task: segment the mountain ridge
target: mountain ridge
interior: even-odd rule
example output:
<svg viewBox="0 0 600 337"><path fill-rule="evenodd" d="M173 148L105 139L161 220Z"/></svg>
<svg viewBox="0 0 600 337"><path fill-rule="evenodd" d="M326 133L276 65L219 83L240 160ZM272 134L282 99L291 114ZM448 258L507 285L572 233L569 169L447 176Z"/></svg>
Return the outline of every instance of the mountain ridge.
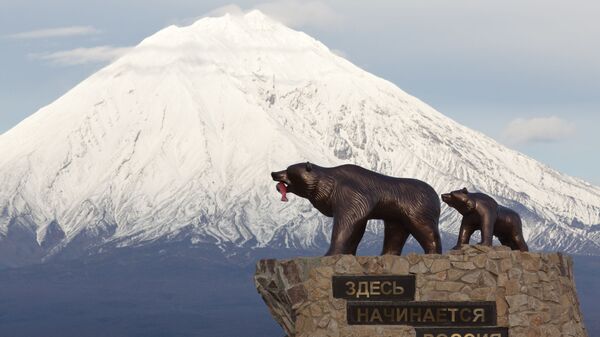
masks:
<svg viewBox="0 0 600 337"><path fill-rule="evenodd" d="M351 162L386 174L424 179L440 193L466 186L493 195L498 201L521 212L525 225L525 235L533 249L558 249L574 253L600 255L600 188L558 172L451 120L390 82L374 76L338 56L312 37L288 28L255 11L245 14L202 19L187 27L170 26L143 40L137 47L0 136L0 209L0 261L9 261L19 254L32 255L32 260L47 259L67 248L82 252L109 245L126 246L185 238L196 244L308 248L322 246L328 239L331 220L315 212L307 201L292 197L289 204L280 204L268 173L296 162L310 160L326 167ZM452 234L458 231L459 217L444 206L441 221L442 232ZM369 229L375 234L380 229L376 224ZM20 244L31 251L18 252Z"/></svg>

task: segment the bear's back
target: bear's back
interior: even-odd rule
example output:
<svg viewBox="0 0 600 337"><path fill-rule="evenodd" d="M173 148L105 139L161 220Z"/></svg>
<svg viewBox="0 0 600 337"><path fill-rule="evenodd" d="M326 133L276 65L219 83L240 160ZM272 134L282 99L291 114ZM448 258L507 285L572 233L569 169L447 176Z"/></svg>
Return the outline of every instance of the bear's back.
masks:
<svg viewBox="0 0 600 337"><path fill-rule="evenodd" d="M345 180L354 183L363 184L367 186L371 185L372 186L380 184L389 184L390 186L401 185L405 187L410 187L430 189L437 195L434 189L430 185L423 181L417 179L409 178L394 177L375 172L356 165L348 164L339 166L328 169L332 175L333 175L341 181Z"/></svg>
<svg viewBox="0 0 600 337"><path fill-rule="evenodd" d="M405 216L413 213L425 216L439 217L440 209L440 202L436 191L428 184L418 179L406 178L400 178L388 176L353 165L344 165L332 168L331 173L339 183L343 184L348 187L355 189L374 203L373 214L374 218L382 218L391 211L398 212L397 216Z"/></svg>
<svg viewBox="0 0 600 337"><path fill-rule="evenodd" d="M516 217L520 218L520 215L515 211L514 210L504 206L500 205L498 205L498 215L501 216L505 216Z"/></svg>

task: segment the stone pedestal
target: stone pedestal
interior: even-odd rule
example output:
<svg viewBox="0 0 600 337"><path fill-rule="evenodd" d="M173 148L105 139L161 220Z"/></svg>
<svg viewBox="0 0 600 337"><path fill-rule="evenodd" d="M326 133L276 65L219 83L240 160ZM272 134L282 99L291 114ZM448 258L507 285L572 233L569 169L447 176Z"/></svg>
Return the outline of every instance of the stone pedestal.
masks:
<svg viewBox="0 0 600 337"><path fill-rule="evenodd" d="M409 254L404 256L383 256L373 257L344 255L328 257L300 258L288 260L261 260L257 265L255 280L257 288L274 317L290 337L353 336L359 337L386 336L417 336L413 326L393 325L348 325L345 300L332 297L332 276L337 275L415 275L416 288L414 300L423 302L432 301L495 301L498 327L508 327L509 337L551 337L566 336L587 337L576 293L572 270L572 258L558 253L524 253L503 247L466 246L461 251L452 251L442 255Z"/></svg>

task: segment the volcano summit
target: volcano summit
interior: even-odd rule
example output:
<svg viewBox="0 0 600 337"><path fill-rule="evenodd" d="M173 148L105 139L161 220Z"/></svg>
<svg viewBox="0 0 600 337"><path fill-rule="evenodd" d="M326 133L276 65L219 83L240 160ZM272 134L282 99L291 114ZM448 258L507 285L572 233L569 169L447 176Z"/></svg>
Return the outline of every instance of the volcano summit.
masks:
<svg viewBox="0 0 600 337"><path fill-rule="evenodd" d="M501 203L519 211L523 220L523 232L532 250L555 249L576 253L600 255L600 188L558 172L453 121L391 83L358 68L306 34L288 28L255 10L244 15L204 18L187 27L169 26L144 40L124 56L93 75L56 100L0 136L0 265L20 265L44 261L60 255L79 256L115 248L161 242L187 241L194 245L225 247L323 248L329 238L331 220L317 213L306 201L291 195L289 203L281 203L268 173L289 163L309 160L328 167L350 162L391 176L420 178L432 185L439 193L465 187L489 194ZM442 237L458 232L459 218L444 206L440 224ZM369 231L380 231L380 227L371 225Z"/></svg>

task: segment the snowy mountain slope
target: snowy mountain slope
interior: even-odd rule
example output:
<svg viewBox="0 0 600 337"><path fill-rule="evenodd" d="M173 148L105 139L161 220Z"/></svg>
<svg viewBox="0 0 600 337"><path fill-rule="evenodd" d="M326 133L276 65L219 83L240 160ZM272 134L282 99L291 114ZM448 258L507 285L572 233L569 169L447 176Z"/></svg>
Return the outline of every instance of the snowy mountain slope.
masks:
<svg viewBox="0 0 600 337"><path fill-rule="evenodd" d="M430 183L439 193L467 186L494 195L500 202L519 209L525 221L525 234L533 249L563 250L575 253L600 254L600 189L578 179L568 177L455 122L386 81L369 74L329 51L325 46L302 32L294 31L254 11L242 16L207 17L188 27L168 27L141 42L131 52L95 74L0 137L0 261L7 263L18 258L25 262L38 260L68 249L83 251L107 245L129 246L164 240L191 239L193 243L228 244L249 247L280 246L299 248L323 245L329 235L330 220L314 211L306 200L292 197L288 204L280 203L268 173L306 159L325 166L351 162L391 175L420 178ZM456 234L459 222L456 212L443 209L442 230Z"/></svg>

